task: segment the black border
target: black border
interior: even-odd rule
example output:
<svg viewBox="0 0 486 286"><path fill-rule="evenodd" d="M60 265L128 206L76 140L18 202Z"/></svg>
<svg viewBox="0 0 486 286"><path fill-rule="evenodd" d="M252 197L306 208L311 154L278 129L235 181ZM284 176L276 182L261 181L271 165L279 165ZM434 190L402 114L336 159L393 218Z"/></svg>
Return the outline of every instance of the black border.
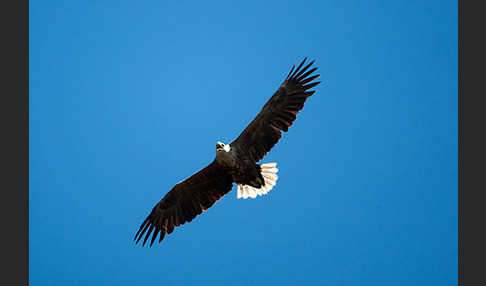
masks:
<svg viewBox="0 0 486 286"><path fill-rule="evenodd" d="M28 105L29 65L28 43L29 39L28 29L29 21L28 8L29 4L28 0L22 1L1 1L0 7L1 15L0 19L2 60L1 65L1 83L2 91L0 97L2 132L1 140L3 153L1 157L2 207L0 207L0 214L2 218L2 258L1 285L28 285L29 273L29 258L28 254L29 246L29 212L28 205L29 201L28 182L29 175L28 170L29 135L28 131L29 121Z"/></svg>
<svg viewBox="0 0 486 286"><path fill-rule="evenodd" d="M28 34L29 18L28 10L29 2L25 1L3 1L0 7L2 14L2 59L1 70L2 96L0 96L0 107L2 107L2 162L3 204L0 213L3 219L2 244L4 267L2 273L2 285L28 285L29 272L28 261L29 238L28 185L28 161L29 155L28 142L28 128L29 124L28 103L29 60L28 55L29 38ZM486 177L484 164L486 158L484 151L486 145L484 125L486 121L484 117L486 106L483 101L486 94L483 83L485 64L484 55L486 48L484 44L484 15L481 1L460 1L458 3L459 37L458 41L459 57L458 76L459 84L458 109L459 121L459 156L458 160L459 182L458 198L459 202L459 226L458 247L459 285L486 285L484 270L485 250L484 218L486 186L482 177Z"/></svg>
<svg viewBox="0 0 486 286"><path fill-rule="evenodd" d="M486 158L485 154L486 142L485 138L486 106L484 100L486 93L484 86L485 68L485 29L484 2L480 1L458 1L458 14L459 26L458 57L459 63L458 67L459 93L458 99L459 131L458 137L459 141L458 158L459 191L458 196L458 271L459 285L486 285L486 254L485 249L486 237L485 233L486 203L485 197L486 187L485 180L486 176L485 167Z"/></svg>

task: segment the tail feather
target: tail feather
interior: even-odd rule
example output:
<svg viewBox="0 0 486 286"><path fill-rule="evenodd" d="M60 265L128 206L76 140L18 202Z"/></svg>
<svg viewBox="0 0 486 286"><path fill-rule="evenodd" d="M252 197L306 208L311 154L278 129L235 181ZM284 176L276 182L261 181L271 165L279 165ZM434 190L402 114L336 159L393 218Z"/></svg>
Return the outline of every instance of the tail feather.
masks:
<svg viewBox="0 0 486 286"><path fill-rule="evenodd" d="M265 185L260 188L256 188L248 185L244 185L238 184L237 189L237 198L240 199L240 198L247 199L248 197L252 198L256 198L258 196L266 195L276 184L278 177L276 174L278 172L278 168L276 168L277 163L266 163L260 165L261 174L264 179Z"/></svg>

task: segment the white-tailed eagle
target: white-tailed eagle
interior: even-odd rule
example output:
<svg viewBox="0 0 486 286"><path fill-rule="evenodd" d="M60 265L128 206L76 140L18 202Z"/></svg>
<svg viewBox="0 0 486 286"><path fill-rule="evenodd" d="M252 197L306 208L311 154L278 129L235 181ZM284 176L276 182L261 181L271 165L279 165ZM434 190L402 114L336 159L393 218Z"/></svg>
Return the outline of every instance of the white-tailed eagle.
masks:
<svg viewBox="0 0 486 286"><path fill-rule="evenodd" d="M163 240L166 234L171 234L174 228L192 220L210 207L232 189L233 183L237 183L237 198L255 198L259 195L267 194L276 184L278 170L275 163L257 164L271 149L278 142L282 135L281 131L287 132L307 99L316 91L309 91L321 81L314 81L319 75L311 75L318 69L315 67L311 68L313 61L304 66L306 57L295 70L295 63L285 80L254 119L232 143L225 144L218 141L216 145L216 158L207 166L195 174L174 186L155 206L141 225L134 239L137 244L144 235L143 246L152 234L150 245L151 247L159 234L159 243Z"/></svg>

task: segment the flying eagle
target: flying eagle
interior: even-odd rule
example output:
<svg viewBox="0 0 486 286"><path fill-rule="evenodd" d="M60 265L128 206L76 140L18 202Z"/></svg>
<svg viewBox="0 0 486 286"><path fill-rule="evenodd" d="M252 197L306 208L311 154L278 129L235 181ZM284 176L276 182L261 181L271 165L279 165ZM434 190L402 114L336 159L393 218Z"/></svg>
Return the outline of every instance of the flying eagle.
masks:
<svg viewBox="0 0 486 286"><path fill-rule="evenodd" d="M157 203L148 216L143 222L135 236L136 244L144 236L143 247L152 234L150 245L151 247L160 232L159 244L167 234L171 234L174 228L192 220L210 207L232 189L233 183L237 183L237 198L255 198L260 195L267 194L275 185L278 178L277 173L276 163L257 164L281 138L281 131L287 132L295 119L298 112L302 109L307 98L316 92L308 90L319 84L320 81L312 82L320 76L311 74L318 69L316 67L309 69L315 61L312 61L303 67L306 57L295 70L295 63L285 80L264 106L256 117L232 143L226 144L218 141L216 145L216 156L212 163L183 181L178 183Z"/></svg>

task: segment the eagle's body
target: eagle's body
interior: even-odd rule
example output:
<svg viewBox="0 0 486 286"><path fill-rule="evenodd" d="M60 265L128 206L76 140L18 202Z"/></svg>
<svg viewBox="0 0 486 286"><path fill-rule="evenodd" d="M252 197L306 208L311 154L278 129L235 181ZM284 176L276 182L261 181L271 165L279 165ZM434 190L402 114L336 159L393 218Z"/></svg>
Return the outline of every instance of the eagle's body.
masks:
<svg viewBox="0 0 486 286"><path fill-rule="evenodd" d="M281 131L287 131L304 105L307 98L315 92L307 90L315 86L320 82L311 82L320 75L309 76L318 68L307 69L314 63L312 62L301 68L307 59L303 60L294 72L295 64L292 68L285 81L265 105L257 116L234 141L226 145L220 142L216 143L216 157L213 162L195 174L174 186L152 210L150 214L141 225L135 237L137 243L145 235L143 246L153 232L150 245L152 245L160 232L159 242L176 227L190 221L212 205L232 189L233 183L237 183L237 198L255 198L260 195L267 194L275 185L278 178L276 174L278 170L275 163L257 164L266 154L281 138Z"/></svg>
<svg viewBox="0 0 486 286"><path fill-rule="evenodd" d="M256 188L260 188L264 183L264 182L259 165L252 161L245 152L229 145L225 145L222 143L218 142L217 146L215 163L222 167L227 173L231 175L233 182L242 185L249 185Z"/></svg>

